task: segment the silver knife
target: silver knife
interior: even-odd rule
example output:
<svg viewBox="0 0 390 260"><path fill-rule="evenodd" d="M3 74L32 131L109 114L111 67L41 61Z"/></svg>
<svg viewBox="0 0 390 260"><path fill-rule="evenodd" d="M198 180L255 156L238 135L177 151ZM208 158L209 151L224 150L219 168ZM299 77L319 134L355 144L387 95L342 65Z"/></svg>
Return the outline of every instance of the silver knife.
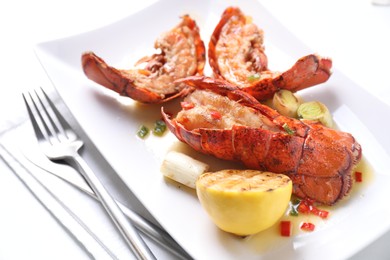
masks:
<svg viewBox="0 0 390 260"><path fill-rule="evenodd" d="M88 227L85 223L54 194L42 182L37 179L31 171L18 161L16 157L0 142L0 158L22 182L34 196L57 221L80 244L93 259L118 259L113 252L111 252L97 236Z"/></svg>
<svg viewBox="0 0 390 260"><path fill-rule="evenodd" d="M118 205L122 211L135 226L140 231L165 249L178 259L192 259L192 257L180 247L174 239L163 229L134 212L121 203L117 201ZM88 185L72 167L58 163L52 162L39 154L24 150L23 153L25 158L32 163L42 169L47 173L49 173L61 179L87 194L97 200L97 197Z"/></svg>

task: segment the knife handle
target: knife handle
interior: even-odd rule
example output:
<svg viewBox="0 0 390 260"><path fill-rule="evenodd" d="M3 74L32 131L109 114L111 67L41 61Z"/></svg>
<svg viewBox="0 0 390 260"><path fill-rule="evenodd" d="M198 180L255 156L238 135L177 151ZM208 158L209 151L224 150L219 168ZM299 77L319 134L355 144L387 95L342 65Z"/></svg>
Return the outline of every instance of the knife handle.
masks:
<svg viewBox="0 0 390 260"><path fill-rule="evenodd" d="M136 257L141 260L147 260L156 259L152 252L142 239L135 228L125 217L123 213L115 201L88 165L80 155L76 154L68 158L73 160L76 167L95 193L118 229Z"/></svg>

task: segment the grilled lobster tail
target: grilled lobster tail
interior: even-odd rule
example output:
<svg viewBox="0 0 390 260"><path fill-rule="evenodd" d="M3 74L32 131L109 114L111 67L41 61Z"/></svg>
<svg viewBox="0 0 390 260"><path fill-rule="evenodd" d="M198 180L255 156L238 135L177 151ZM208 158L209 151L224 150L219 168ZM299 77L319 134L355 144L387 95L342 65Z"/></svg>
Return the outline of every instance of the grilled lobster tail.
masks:
<svg viewBox="0 0 390 260"><path fill-rule="evenodd" d="M352 176L353 167L361 160L361 147L351 134L333 129L327 128L320 124L312 121L294 119L282 116L274 110L260 103L250 95L231 84L221 80L204 77L188 77L180 81L196 89L185 98L186 106L177 114L176 118L172 118L162 110L163 117L172 133L181 141L186 143L199 152L212 155L221 159L239 161L249 168L269 171L288 175L293 180L294 186L293 193L300 197L313 199L320 203L331 205L347 195L351 189L353 183Z"/></svg>
<svg viewBox="0 0 390 260"><path fill-rule="evenodd" d="M237 7L228 7L223 13L219 22L215 28L211 37L208 47L209 64L213 71L214 77L225 80L239 87L259 100L264 100L272 97L274 93L281 89L285 89L295 92L324 82L328 80L331 74L332 60L315 54L310 54L300 58L291 68L283 72L273 71L268 68L268 59L265 52L264 41L264 32L248 17Z"/></svg>
<svg viewBox="0 0 390 260"><path fill-rule="evenodd" d="M124 69L117 69L109 65L101 58L94 53L89 51L82 54L82 67L86 76L93 81L124 96L126 96L143 103L161 103L187 94L187 91L182 84L175 83L175 80L189 76L196 75L203 75L203 71L205 63L205 47L203 42L200 37L199 28L194 20L188 15L184 15L180 23L169 31L162 34L155 42L155 48L160 49L161 53L151 55L140 59L134 68L126 70Z"/></svg>

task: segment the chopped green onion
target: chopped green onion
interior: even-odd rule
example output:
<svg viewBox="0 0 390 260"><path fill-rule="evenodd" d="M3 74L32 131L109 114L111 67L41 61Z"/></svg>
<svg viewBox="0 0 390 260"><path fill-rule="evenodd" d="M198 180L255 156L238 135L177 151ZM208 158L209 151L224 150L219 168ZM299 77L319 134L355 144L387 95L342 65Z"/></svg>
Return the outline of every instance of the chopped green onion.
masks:
<svg viewBox="0 0 390 260"><path fill-rule="evenodd" d="M299 215L297 210L295 206L291 206L289 211L289 215L292 216L298 216Z"/></svg>
<svg viewBox="0 0 390 260"><path fill-rule="evenodd" d="M301 203L301 199L297 198L293 198L291 201L292 205L297 206Z"/></svg>
<svg viewBox="0 0 390 260"><path fill-rule="evenodd" d="M251 75L247 77L247 79L249 82L253 82L259 80L260 78L260 74L256 73L256 74Z"/></svg>
<svg viewBox="0 0 390 260"><path fill-rule="evenodd" d="M301 201L297 198L294 198L290 201L289 206L289 215L292 216L297 216L299 215L298 208L299 205Z"/></svg>
<svg viewBox="0 0 390 260"><path fill-rule="evenodd" d="M141 125L137 133L137 136L143 139L144 138L148 135L149 131L149 130L145 125Z"/></svg>
<svg viewBox="0 0 390 260"><path fill-rule="evenodd" d="M166 130L166 125L164 121L162 120L157 120L155 123L153 131L153 134L157 136L162 136Z"/></svg>
<svg viewBox="0 0 390 260"><path fill-rule="evenodd" d="M292 130L287 124L286 122L283 126L284 130L288 133L286 134L292 135L296 132Z"/></svg>

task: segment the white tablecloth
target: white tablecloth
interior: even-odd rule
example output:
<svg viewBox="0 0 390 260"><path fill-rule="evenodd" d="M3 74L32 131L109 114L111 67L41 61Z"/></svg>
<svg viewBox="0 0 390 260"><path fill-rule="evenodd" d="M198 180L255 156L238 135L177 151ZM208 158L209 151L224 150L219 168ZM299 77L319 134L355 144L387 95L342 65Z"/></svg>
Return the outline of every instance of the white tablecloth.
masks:
<svg viewBox="0 0 390 260"><path fill-rule="evenodd" d="M265 0L261 2L272 11L286 26L309 46L320 54L332 57L335 66L353 80L390 105L390 81L389 77L390 43L390 6L375 6L368 0L293 0ZM35 56L32 49L35 43L79 33L99 27L128 15L155 1L152 0L134 1L125 0L105 1L80 0L59 1L37 0L33 1L22 0L2 2L0 10L0 59L1 82L0 107L0 131L26 120L25 108L21 102L21 91L32 86L46 86L50 84ZM0 259L88 259L89 257L79 246L31 195L16 177L10 172L6 166L0 163ZM386 259L390 258L390 232L357 254L353 259ZM163 252L157 251L158 258L167 257ZM363 101L361 106L370 106Z"/></svg>

